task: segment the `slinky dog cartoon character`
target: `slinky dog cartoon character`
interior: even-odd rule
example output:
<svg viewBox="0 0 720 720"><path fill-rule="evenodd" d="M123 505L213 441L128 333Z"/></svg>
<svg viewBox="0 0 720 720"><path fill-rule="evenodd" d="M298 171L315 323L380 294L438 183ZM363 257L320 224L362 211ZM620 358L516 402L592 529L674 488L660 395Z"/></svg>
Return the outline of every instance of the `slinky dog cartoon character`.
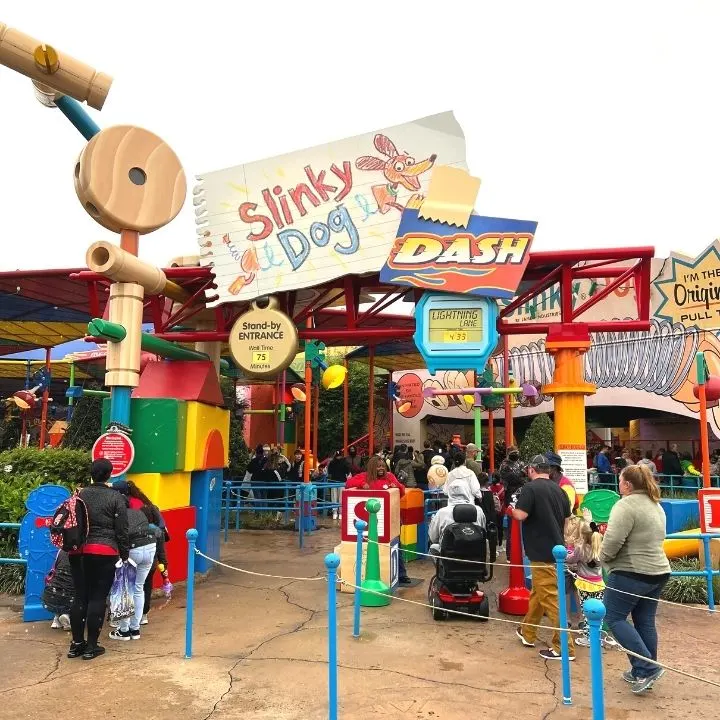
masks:
<svg viewBox="0 0 720 720"><path fill-rule="evenodd" d="M397 202L398 191L400 186L412 191L420 190L419 176L432 168L437 156L433 154L428 158L418 162L406 152L399 153L394 144L389 138L381 134L376 134L374 140L374 146L386 159L370 156L363 156L358 158L355 163L357 169L369 171L383 171L387 184L373 186L371 189L380 213L384 214L395 208L401 212L406 208ZM418 200L422 197L415 195L408 201L408 206L419 206Z"/></svg>

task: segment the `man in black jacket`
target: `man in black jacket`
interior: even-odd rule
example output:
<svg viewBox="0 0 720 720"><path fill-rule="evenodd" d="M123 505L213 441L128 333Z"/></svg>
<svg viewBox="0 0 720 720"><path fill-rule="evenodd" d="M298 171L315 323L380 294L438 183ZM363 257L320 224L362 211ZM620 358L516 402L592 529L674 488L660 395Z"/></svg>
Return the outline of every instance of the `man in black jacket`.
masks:
<svg viewBox="0 0 720 720"><path fill-rule="evenodd" d="M105 649L97 644L103 623L106 603L114 578L115 566L119 556L125 562L129 556L127 504L124 497L108 484L113 466L108 459L100 459L93 462L91 468L91 485L81 490L79 496L87 509L89 530L85 543L78 553L69 555L75 591L70 614L73 641L68 652L68 658L82 657L87 661L105 653Z"/></svg>

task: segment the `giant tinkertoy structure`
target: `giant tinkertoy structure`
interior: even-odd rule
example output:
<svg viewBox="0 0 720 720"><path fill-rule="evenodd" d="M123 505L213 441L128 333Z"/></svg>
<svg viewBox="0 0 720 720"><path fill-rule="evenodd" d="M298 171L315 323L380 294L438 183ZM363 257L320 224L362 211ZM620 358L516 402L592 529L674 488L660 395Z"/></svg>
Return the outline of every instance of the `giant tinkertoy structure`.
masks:
<svg viewBox="0 0 720 720"><path fill-rule="evenodd" d="M178 540L167 545L174 579L184 579L186 546L182 539L190 526L199 529L198 548L211 557L219 557L219 523L223 469L228 463L229 411L225 409L218 376L220 365L220 342L198 343L194 350L142 333L144 297L162 293L182 309L195 302L195 325L200 330L208 320L201 302L168 279L163 271L138 259L139 237L167 225L176 217L186 200L186 176L176 154L159 136L136 126L117 126L101 130L80 105L84 102L98 110L102 109L113 79L46 44L0 23L0 63L30 78L42 105L59 108L87 141L74 166L75 191L84 209L101 226L119 235L119 246L103 240L92 244L85 255L89 269L111 280L106 317L90 321L88 334L108 344L105 383L112 390L103 410L103 427L113 426L132 437L135 453L127 475L161 508L171 537ZM142 350L161 356L164 360L140 364ZM206 561L200 557L199 571L207 570Z"/></svg>

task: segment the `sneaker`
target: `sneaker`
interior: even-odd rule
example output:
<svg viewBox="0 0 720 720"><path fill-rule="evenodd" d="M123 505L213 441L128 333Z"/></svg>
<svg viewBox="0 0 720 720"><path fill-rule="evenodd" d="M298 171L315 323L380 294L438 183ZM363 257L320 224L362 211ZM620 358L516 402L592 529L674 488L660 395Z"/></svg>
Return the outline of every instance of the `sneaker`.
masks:
<svg viewBox="0 0 720 720"><path fill-rule="evenodd" d="M586 647L590 647L590 641L588 637L583 636L579 636L574 639L574 644L577 646Z"/></svg>
<svg viewBox="0 0 720 720"><path fill-rule="evenodd" d="M97 646L91 647L87 647L85 651L82 656L84 660L91 660L97 657L102 655L106 652L104 647L95 645Z"/></svg>
<svg viewBox="0 0 720 720"><path fill-rule="evenodd" d="M548 648L548 649L540 651L539 654L543 659L548 660L558 660L558 661L562 659L561 654L555 652L552 648ZM575 656L573 655L569 655L569 661L575 661Z"/></svg>
<svg viewBox="0 0 720 720"><path fill-rule="evenodd" d="M121 623L117 620L112 620L109 622L109 626L113 628L119 628L120 624Z"/></svg>
<svg viewBox="0 0 720 720"><path fill-rule="evenodd" d="M516 628L516 635L523 645L523 646L532 648L535 647L535 643L532 643L526 640L523 635L520 628Z"/></svg>
<svg viewBox="0 0 720 720"><path fill-rule="evenodd" d="M638 678L635 683L633 683L631 690L634 694L641 694L651 689L657 680L661 678L665 673L665 668L657 668L657 670L652 674L644 678Z"/></svg>
<svg viewBox="0 0 720 720"><path fill-rule="evenodd" d="M627 670L622 673L622 679L626 682L630 684L634 684L639 680L634 675L632 670Z"/></svg>
<svg viewBox="0 0 720 720"><path fill-rule="evenodd" d="M71 630L71 624L70 619L68 614L61 614L58 619L61 627L65 631Z"/></svg>
<svg viewBox="0 0 720 720"><path fill-rule="evenodd" d="M86 649L86 643L84 642L79 643L71 642L67 657L71 659L79 657L83 655Z"/></svg>
<svg viewBox="0 0 720 720"><path fill-rule="evenodd" d="M62 627L59 621L59 620L58 616L54 616L53 620L51 624L51 629L59 629Z"/></svg>
<svg viewBox="0 0 720 720"><path fill-rule="evenodd" d="M130 632L131 640L140 640L141 635L139 629L135 630L130 629L132 630L128 631Z"/></svg>
<svg viewBox="0 0 720 720"><path fill-rule="evenodd" d="M149 622L148 618L148 614L143 614L140 623L140 625L147 625Z"/></svg>
<svg viewBox="0 0 720 720"><path fill-rule="evenodd" d="M115 640L124 641L128 641L132 638L130 630L124 631L118 629L109 633L109 638Z"/></svg>
<svg viewBox="0 0 720 720"><path fill-rule="evenodd" d="M400 585L408 585L412 584L412 580L408 577L407 576L399 578L399 581L398 581Z"/></svg>

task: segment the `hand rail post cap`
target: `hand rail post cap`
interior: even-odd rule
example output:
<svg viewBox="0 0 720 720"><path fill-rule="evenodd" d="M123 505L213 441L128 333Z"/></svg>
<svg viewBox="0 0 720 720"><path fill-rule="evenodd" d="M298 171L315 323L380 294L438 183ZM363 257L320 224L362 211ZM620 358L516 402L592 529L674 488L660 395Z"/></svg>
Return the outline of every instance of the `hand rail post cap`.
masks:
<svg viewBox="0 0 720 720"><path fill-rule="evenodd" d="M197 540L198 536L198 532L196 529L192 528L187 530L186 535L187 540L193 542Z"/></svg>
<svg viewBox="0 0 720 720"><path fill-rule="evenodd" d="M366 508L367 512L375 514L379 512L381 505L380 501L376 498L370 498L366 503Z"/></svg>
<svg viewBox="0 0 720 720"><path fill-rule="evenodd" d="M364 519L356 518L354 522L354 524L356 528L359 532L364 532L367 528L367 523Z"/></svg>
<svg viewBox="0 0 720 720"><path fill-rule="evenodd" d="M563 560L567 557L568 553L566 547L559 545L554 546L552 551L553 555L556 560Z"/></svg>
<svg viewBox="0 0 720 720"><path fill-rule="evenodd" d="M330 553L325 556L324 561L326 568L329 570L337 569L340 564L340 556L335 553Z"/></svg>
<svg viewBox="0 0 720 720"><path fill-rule="evenodd" d="M606 609L604 605L600 600L593 598L588 598L583 604L583 610L588 620L592 620L601 621L604 617L606 613Z"/></svg>

